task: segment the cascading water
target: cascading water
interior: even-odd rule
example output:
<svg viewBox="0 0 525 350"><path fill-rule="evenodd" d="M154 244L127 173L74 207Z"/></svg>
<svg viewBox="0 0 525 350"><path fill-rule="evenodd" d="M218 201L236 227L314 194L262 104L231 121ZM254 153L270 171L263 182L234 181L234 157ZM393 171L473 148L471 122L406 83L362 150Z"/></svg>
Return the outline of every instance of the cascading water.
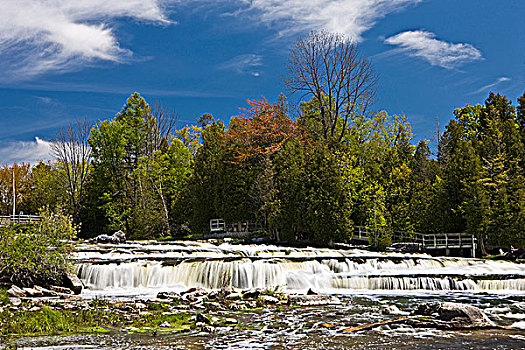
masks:
<svg viewBox="0 0 525 350"><path fill-rule="evenodd" d="M230 286L244 289L281 287L282 291L301 290L311 288L345 294L349 291L366 290L489 291L525 292L525 265L505 262L457 258L436 258L422 254L373 253L360 250L341 250L308 248L300 249L261 245L237 245L223 244L218 246L208 243L176 242L168 244L136 243L114 246L79 245L76 256L79 265L78 274L90 292L132 291L200 287L214 289Z"/></svg>

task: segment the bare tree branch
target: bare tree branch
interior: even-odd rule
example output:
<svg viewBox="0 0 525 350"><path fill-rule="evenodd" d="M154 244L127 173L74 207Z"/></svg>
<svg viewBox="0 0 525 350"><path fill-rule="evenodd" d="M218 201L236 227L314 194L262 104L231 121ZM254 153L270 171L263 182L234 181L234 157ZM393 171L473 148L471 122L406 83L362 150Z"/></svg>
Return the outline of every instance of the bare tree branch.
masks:
<svg viewBox="0 0 525 350"><path fill-rule="evenodd" d="M77 120L75 124L70 124L65 128L60 130L56 133L54 142L52 147L52 151L58 163L59 167L55 173L56 180L59 186L64 188L67 197L72 211L73 218L75 223L79 223L79 216L80 208L83 198L85 186L88 175L91 156L91 149L87 142L92 123L85 119Z"/></svg>
<svg viewBox="0 0 525 350"><path fill-rule="evenodd" d="M356 45L346 39L343 35L323 31L311 33L306 39L299 39L292 48L287 64L288 76L283 80L285 87L293 93L301 93L301 98L311 95L318 103L322 128L322 136L326 139L336 137L336 132L341 131L337 137L339 143L343 140L349 124L357 117L366 116L374 100L378 78L368 60L360 56Z"/></svg>

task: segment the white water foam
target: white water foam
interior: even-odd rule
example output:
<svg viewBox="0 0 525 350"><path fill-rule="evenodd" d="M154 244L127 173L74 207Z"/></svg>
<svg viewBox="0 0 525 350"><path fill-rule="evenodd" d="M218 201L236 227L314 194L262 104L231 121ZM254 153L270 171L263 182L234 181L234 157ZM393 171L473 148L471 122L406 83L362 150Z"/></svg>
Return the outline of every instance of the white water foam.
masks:
<svg viewBox="0 0 525 350"><path fill-rule="evenodd" d="M208 243L195 243L153 244L149 242L110 246L81 245L76 257L80 262L78 274L88 289L94 291L155 289L200 287L214 289L230 286L244 289L281 287L285 290L305 290L309 288L320 290L398 290L457 291L506 291L525 292L525 265L507 262L460 258L436 258L423 254L375 253L359 250L344 250L305 248L286 248L268 245L237 245L223 244L218 246Z"/></svg>

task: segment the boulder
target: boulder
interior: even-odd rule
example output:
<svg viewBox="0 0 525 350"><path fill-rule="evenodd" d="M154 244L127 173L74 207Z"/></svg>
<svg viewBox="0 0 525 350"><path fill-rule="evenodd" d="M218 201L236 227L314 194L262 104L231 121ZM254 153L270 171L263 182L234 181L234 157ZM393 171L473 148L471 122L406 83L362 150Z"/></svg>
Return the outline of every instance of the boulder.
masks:
<svg viewBox="0 0 525 350"><path fill-rule="evenodd" d="M402 311L395 305L390 305L385 307L381 310L382 314L387 315L409 315L409 312Z"/></svg>
<svg viewBox="0 0 525 350"><path fill-rule="evenodd" d="M79 279L77 275L69 271L65 273L64 278L64 286L72 291L76 294L80 294L81 293L83 288L83 284L81 280Z"/></svg>
<svg viewBox="0 0 525 350"><path fill-rule="evenodd" d="M261 293L260 290L248 290L243 293L243 299L257 299Z"/></svg>
<svg viewBox="0 0 525 350"><path fill-rule="evenodd" d="M27 295L31 297L41 297L45 295L45 293L37 287L38 288L31 288L25 287L27 288L23 288Z"/></svg>
<svg viewBox="0 0 525 350"><path fill-rule="evenodd" d="M293 305L295 304L301 306L318 306L334 304L340 304L341 302L337 297L329 295L290 295L288 298L288 304Z"/></svg>
<svg viewBox="0 0 525 350"><path fill-rule="evenodd" d="M320 295L321 293L311 288L309 288L306 294L309 295Z"/></svg>
<svg viewBox="0 0 525 350"><path fill-rule="evenodd" d="M172 291L168 292L160 292L157 294L157 298L160 299L176 299L176 300L180 299L180 297L179 293Z"/></svg>
<svg viewBox="0 0 525 350"><path fill-rule="evenodd" d="M15 297L23 297L27 295L25 291L13 284L7 292L9 294Z"/></svg>
<svg viewBox="0 0 525 350"><path fill-rule="evenodd" d="M411 314L415 316L425 316L424 318L420 317L415 317L410 320L413 325L418 326L429 327L441 329L457 330L464 329L475 329L496 328L497 326L486 316L484 312L475 306L464 304L448 302L430 302L417 306L419 307Z"/></svg>
<svg viewBox="0 0 525 350"><path fill-rule="evenodd" d="M73 294L73 291L70 289L65 287L57 286L53 286L53 285L48 287L49 290L56 292L60 294Z"/></svg>
<svg viewBox="0 0 525 350"><path fill-rule="evenodd" d="M243 295L241 293L235 292L233 293L231 293L226 296L226 299L231 300L239 300L243 298Z"/></svg>
<svg viewBox="0 0 525 350"><path fill-rule="evenodd" d="M125 243L126 241L126 237L124 232L120 230L116 232L112 235L102 234L90 240L90 242L94 243L109 244L114 244Z"/></svg>
<svg viewBox="0 0 525 350"><path fill-rule="evenodd" d="M196 323L212 324L210 323L212 323L210 319L204 315L200 313L196 315Z"/></svg>
<svg viewBox="0 0 525 350"><path fill-rule="evenodd" d="M124 232L120 230L118 231L117 231L111 236L115 239L118 239L119 241L119 243L125 243L126 241L126 236Z"/></svg>

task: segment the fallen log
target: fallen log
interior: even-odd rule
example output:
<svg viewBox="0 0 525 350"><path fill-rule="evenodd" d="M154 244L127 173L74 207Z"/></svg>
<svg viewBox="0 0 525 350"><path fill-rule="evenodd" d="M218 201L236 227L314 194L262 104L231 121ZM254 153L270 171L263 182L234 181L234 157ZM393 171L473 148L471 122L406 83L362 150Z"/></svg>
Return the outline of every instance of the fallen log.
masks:
<svg viewBox="0 0 525 350"><path fill-rule="evenodd" d="M391 324L401 322L406 320L409 316L403 316L394 319L384 320L385 321L376 322L359 326L352 327L348 328L342 330L342 332L353 332L374 328L378 326L389 324Z"/></svg>

